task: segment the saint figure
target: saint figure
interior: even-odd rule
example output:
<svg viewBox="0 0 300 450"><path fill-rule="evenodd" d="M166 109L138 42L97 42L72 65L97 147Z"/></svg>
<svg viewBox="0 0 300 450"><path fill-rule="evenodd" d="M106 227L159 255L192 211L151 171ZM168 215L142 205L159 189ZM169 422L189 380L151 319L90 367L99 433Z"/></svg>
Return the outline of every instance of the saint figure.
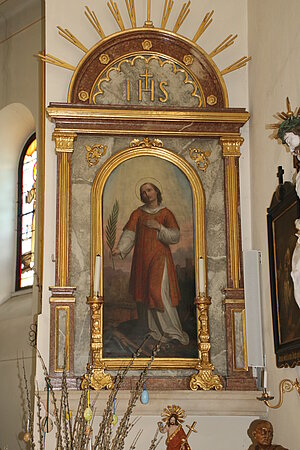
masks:
<svg viewBox="0 0 300 450"><path fill-rule="evenodd" d="M166 450L192 450L188 443L188 437L183 429L181 423L184 421L185 413L179 406L173 405L166 408L162 414L165 424L162 422L158 422L158 426L161 433L167 433L166 446Z"/></svg>
<svg viewBox="0 0 300 450"><path fill-rule="evenodd" d="M300 118L298 115L297 117L291 116L288 120L283 121L279 129L277 137L282 141L282 143L287 145L292 155L296 157L298 162L298 167L300 163ZM293 253L292 260L292 267L291 276L293 281L294 287L294 297L299 308L300 308L300 244L299 231L300 221L298 218L295 222L295 224L297 231L296 235L298 239ZM297 169L296 182L296 193L300 199L300 171Z"/></svg>
<svg viewBox="0 0 300 450"><path fill-rule="evenodd" d="M249 427L248 432L249 437L252 439L253 443L248 450L288 450L280 445L276 445L272 444L273 436L273 426L269 421L265 420L257 419L252 422Z"/></svg>
<svg viewBox="0 0 300 450"><path fill-rule="evenodd" d="M124 259L134 247L130 278L129 289L136 302L139 321L142 330L147 330L154 339L164 342L175 340L186 346L189 342L188 334L183 331L177 309L180 299L180 294L175 267L169 245L178 243L180 238L180 231L174 214L162 204L162 195L160 189L152 183L147 182L140 185L140 199L144 204L132 212L130 218L125 226L117 247L113 251L113 255L118 255Z"/></svg>

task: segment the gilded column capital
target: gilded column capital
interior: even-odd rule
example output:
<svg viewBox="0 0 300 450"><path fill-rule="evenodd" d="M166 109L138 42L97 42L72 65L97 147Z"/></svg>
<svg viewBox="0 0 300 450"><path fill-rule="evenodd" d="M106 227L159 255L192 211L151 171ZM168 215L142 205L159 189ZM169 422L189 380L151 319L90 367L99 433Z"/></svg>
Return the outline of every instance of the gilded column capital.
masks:
<svg viewBox="0 0 300 450"><path fill-rule="evenodd" d="M240 149L241 145L243 144L244 140L241 136L225 136L227 137L222 137L220 138L220 142L222 146L223 156L226 157L240 157L241 154Z"/></svg>
<svg viewBox="0 0 300 450"><path fill-rule="evenodd" d="M56 152L59 153L73 153L74 147L74 140L76 140L77 136L77 134L73 132L65 132L67 131L62 132L57 130L52 134L52 139L55 140L56 148Z"/></svg>

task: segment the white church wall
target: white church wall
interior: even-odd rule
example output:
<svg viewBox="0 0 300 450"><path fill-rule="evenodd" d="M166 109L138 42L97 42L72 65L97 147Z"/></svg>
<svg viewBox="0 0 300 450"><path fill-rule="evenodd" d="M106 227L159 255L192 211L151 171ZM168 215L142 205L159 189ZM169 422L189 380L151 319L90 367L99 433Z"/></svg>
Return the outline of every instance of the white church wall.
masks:
<svg viewBox="0 0 300 450"><path fill-rule="evenodd" d="M39 62L32 56L41 50L42 36L41 1L29 0L14 5L18 9L13 11L13 5L10 1L11 8L3 1L0 6L0 130L1 142L0 155L1 159L0 172L0 311L0 371L1 375L0 398L0 448L24 448L25 444L20 441L19 433L24 429L22 401L20 387L20 376L18 372L18 358L24 359L29 384L33 384L33 377L35 360L29 342L29 328L36 310L34 306L32 289L27 289L15 294L16 231L17 173L20 154L27 139L35 130L40 118L39 103Z"/></svg>
<svg viewBox="0 0 300 450"><path fill-rule="evenodd" d="M1 185L0 194L0 246L1 250L0 257L0 284L1 288L0 295L0 304L10 297L15 288L16 243L16 214L17 178L18 166L20 154L27 139L35 131L35 124L34 119L30 111L23 105L19 103L14 103L0 110L1 157L2 163L0 167L0 181Z"/></svg>
<svg viewBox="0 0 300 450"><path fill-rule="evenodd" d="M298 0L291 0L288 5L280 0L250 0L249 5L249 51L254 57L249 69L250 111L252 117L250 123L251 193L253 207L252 211L253 247L262 251L262 301L264 321L264 335L269 383L268 387L277 400L279 382L284 378L289 378L293 380L298 376L297 369L276 369L271 314L267 236L266 209L270 204L273 192L278 184L278 180L276 176L278 166L282 165L285 171L284 181L292 181L294 171L291 156L284 146L271 138L272 130L265 129L267 124L276 123L273 114L282 111L286 111L285 97L289 96L293 108L300 105L300 89L298 68L300 67L300 38L298 20L300 13L300 4ZM292 450L299 448L300 434L298 421L300 404L300 398L295 391L285 395L283 406L278 410L269 410L269 418L275 429L274 442L279 443Z"/></svg>

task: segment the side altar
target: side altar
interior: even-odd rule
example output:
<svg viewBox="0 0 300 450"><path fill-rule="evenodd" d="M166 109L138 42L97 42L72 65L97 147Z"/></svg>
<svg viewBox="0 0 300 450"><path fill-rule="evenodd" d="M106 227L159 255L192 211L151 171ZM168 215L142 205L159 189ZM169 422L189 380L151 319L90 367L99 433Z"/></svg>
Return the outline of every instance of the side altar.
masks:
<svg viewBox="0 0 300 450"><path fill-rule="evenodd" d="M55 124L53 135L57 157L57 198L55 286L51 286L50 376L59 383L65 366L70 386L79 387L88 360L94 370L91 381L93 389L111 388L115 371L129 363L134 352L147 337L140 356L134 360L132 376L148 364L152 345L160 339L162 350L151 366L148 383L149 389L198 390L256 390L256 383L247 364L244 293L241 242L239 178L239 160L242 142L241 129L250 117L244 108L230 108L223 75L244 66L248 59L244 58L221 72L212 58L232 43L230 37L209 55L195 43L205 29L206 18L192 41L164 28L155 28L149 17L142 28L123 29L112 36L104 37L90 10L88 16L102 39L92 48L87 51L75 69L49 55L42 56L45 60L73 71L66 103L49 103L47 115ZM122 251L120 241L126 230L134 234L131 249ZM151 202L146 191L147 185L154 189L155 211L147 209ZM141 243L139 225L152 229L146 236L147 246ZM62 28L60 33L79 46L74 36ZM144 216L150 213L156 214L151 226ZM166 320L167 300L170 313ZM139 214L138 223L131 218ZM99 265L94 268L97 255Z"/></svg>

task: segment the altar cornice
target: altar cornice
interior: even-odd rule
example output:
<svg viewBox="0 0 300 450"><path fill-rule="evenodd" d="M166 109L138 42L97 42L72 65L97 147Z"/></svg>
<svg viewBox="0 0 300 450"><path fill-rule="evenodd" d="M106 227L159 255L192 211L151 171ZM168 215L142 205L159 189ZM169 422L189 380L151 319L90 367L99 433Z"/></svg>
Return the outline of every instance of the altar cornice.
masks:
<svg viewBox="0 0 300 450"><path fill-rule="evenodd" d="M191 391L149 391L149 402L146 406L138 401L133 412L133 416L160 416L162 410L169 404L179 404L186 412L190 416L228 416L263 417L267 415L267 407L261 402L257 400L260 392L254 391ZM95 399L96 415L100 415L106 404L110 391L91 391L91 402ZM129 391L122 390L118 394L117 398L119 415L124 413L128 404L128 400L130 395ZM69 391L70 409L75 412L79 402L81 391ZM39 393L44 404L45 404L47 395L45 391ZM61 392L56 390L55 395L60 398Z"/></svg>
<svg viewBox="0 0 300 450"><path fill-rule="evenodd" d="M60 103L50 103L47 112L50 119L56 123L56 131L63 132L71 132L86 134L90 133L105 134L169 135L194 136L234 136L240 134L240 128L250 119L250 114L243 108L229 108L217 110L213 108L189 109L161 109L134 107L128 108L95 106Z"/></svg>

